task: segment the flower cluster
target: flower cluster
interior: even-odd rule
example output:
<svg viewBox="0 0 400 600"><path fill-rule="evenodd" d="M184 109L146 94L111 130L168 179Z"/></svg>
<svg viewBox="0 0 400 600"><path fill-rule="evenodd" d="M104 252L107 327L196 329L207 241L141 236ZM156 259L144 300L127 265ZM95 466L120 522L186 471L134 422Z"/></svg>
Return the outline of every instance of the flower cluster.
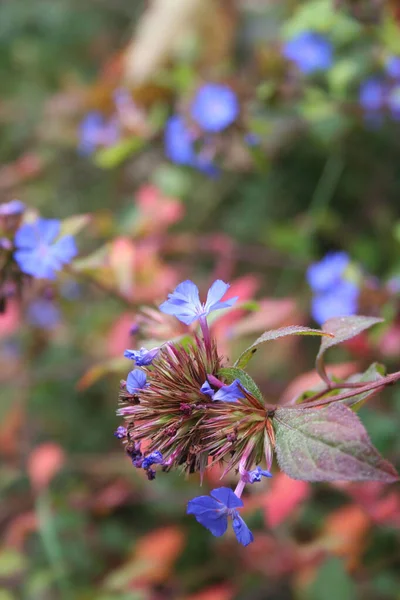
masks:
<svg viewBox="0 0 400 600"><path fill-rule="evenodd" d="M367 121L375 125L380 123L384 114L387 113L393 120L400 120L400 56L390 56L387 60L385 66L384 73L380 75L375 75L368 78L362 82L359 91L359 101L360 105L364 111Z"/></svg>
<svg viewBox="0 0 400 600"><path fill-rule="evenodd" d="M308 282L313 292L312 306L311 311L313 317L317 323L321 324L332 317L353 315L357 313L359 293L359 288L354 282L345 278L346 270L350 263L348 255L344 252L333 252L328 254L320 261L313 264L308 268L307 275Z"/></svg>
<svg viewBox="0 0 400 600"><path fill-rule="evenodd" d="M231 518L234 532L239 542L245 546L253 540L253 536L237 511L243 504L241 497L245 485L261 481L262 477L270 477L274 436L269 414L262 400L251 393L237 377L229 380L222 370L224 366L208 326L207 317L212 311L232 307L238 298L223 299L230 285L218 280L210 287L205 303L201 302L197 286L191 281L182 282L160 307L161 311L176 318L193 329L195 321L199 323L202 335L194 332L191 343L182 344L170 342L153 349L127 350L124 355L135 363L135 367L129 374L126 381L121 382L119 415L125 418L125 424L116 430L115 435L123 441L126 451L135 467L145 470L149 479L154 479L156 473L152 466L159 464L164 472L177 468L188 473L199 472L202 477L206 469L217 462L224 466L224 474L234 469L240 476L235 491L224 487L214 489L209 496L201 496L189 501L188 511L215 536L221 536L227 529L228 518ZM258 466L265 457L266 469Z"/></svg>
<svg viewBox="0 0 400 600"><path fill-rule="evenodd" d="M283 55L289 60L294 63L301 72L308 75L318 71L323 71L329 69L333 63L333 47L329 40L317 33L312 31L306 31L299 34L286 42L283 48Z"/></svg>
<svg viewBox="0 0 400 600"><path fill-rule="evenodd" d="M221 132L234 123L238 117L240 109L237 97L233 90L227 86L221 84L207 83L200 88L194 98L190 108L190 114L193 125L188 124L182 116L175 114L167 121L164 140L165 146L165 153L170 160L176 163L193 167L210 175L215 175L217 171L213 161L215 153L214 135Z"/></svg>

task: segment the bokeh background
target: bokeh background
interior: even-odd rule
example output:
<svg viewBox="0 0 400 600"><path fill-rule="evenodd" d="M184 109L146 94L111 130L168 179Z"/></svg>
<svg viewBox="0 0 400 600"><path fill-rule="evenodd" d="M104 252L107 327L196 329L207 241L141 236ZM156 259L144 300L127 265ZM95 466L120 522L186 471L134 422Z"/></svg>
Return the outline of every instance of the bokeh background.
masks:
<svg viewBox="0 0 400 600"><path fill-rule="evenodd" d="M22 199L33 213L65 220L65 231L75 234L81 255L53 283L33 281L20 300L10 299L1 319L0 404L1 498L0 599L153 600L335 600L399 598L400 582L400 501L398 485L364 484L308 484L291 480L274 469L274 479L253 486L246 500L245 517L257 539L249 548L239 547L232 536L217 540L185 513L186 501L199 493L199 478L160 473L152 483L133 468L112 433L119 424L116 414L119 381L130 369L123 350L168 335L143 306L155 307L178 282L189 277L205 292L216 277L226 280L244 305L216 322L214 329L224 356L233 357L264 330L289 324L318 324L307 269L330 252L345 252L349 260L345 276L357 290L357 312L385 317L385 324L333 353L337 377L346 377L376 361L397 371L400 346L400 20L398 3L375 0L155 0L151 2L136 0L3 0L0 5L0 200ZM318 382L312 365L318 344L316 340L277 341L260 352L250 370L270 402L285 401ZM379 451L400 466L400 389L393 387L364 406L359 413ZM232 89L240 110L230 124L217 133L199 128L190 112L194 96L209 81ZM171 139L168 125L178 115L187 129ZM212 473L202 489L218 484L218 473ZM187 158L186 134L197 160ZM332 311L343 302L337 291Z"/></svg>

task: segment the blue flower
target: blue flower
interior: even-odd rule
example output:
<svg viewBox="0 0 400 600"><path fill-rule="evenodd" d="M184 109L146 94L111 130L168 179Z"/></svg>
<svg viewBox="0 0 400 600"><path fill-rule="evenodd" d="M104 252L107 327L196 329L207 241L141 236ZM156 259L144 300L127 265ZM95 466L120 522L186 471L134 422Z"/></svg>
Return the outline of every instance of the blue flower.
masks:
<svg viewBox="0 0 400 600"><path fill-rule="evenodd" d="M387 60L385 65L385 69L387 74L394 79L400 79L400 56L390 56Z"/></svg>
<svg viewBox="0 0 400 600"><path fill-rule="evenodd" d="M89 113L88 113L81 123L79 130L79 150L81 154L88 155L93 153L100 146L110 146L116 143L119 137L119 129L117 120L112 118L107 121L101 113L94 111Z"/></svg>
<svg viewBox="0 0 400 600"><path fill-rule="evenodd" d="M159 347L156 347L150 350L148 350L142 347L140 350L131 350L127 349L124 353L124 357L134 360L137 366L146 366L150 365L156 356L159 350Z"/></svg>
<svg viewBox="0 0 400 600"><path fill-rule="evenodd" d="M165 127L164 138L165 152L167 157L172 161L178 164L194 166L196 162L196 156L193 142L193 138L182 117L177 115L174 115L168 119Z"/></svg>
<svg viewBox="0 0 400 600"><path fill-rule="evenodd" d="M311 312L314 319L317 323L322 324L330 318L344 316L350 316L356 314L358 307L359 289L355 283L348 281L342 281L333 289L321 294L318 294L313 298Z"/></svg>
<svg viewBox="0 0 400 600"><path fill-rule="evenodd" d="M360 105L367 113L372 114L379 112L384 108L387 94L387 87L382 79L375 77L370 77L361 84L359 91L359 101Z"/></svg>
<svg viewBox="0 0 400 600"><path fill-rule="evenodd" d="M122 439L126 437L127 433L127 429L125 427L121 426L120 425L114 433L114 436L118 438L118 439Z"/></svg>
<svg viewBox="0 0 400 600"><path fill-rule="evenodd" d="M204 394L209 395L213 401L232 402L236 402L240 398L245 398L242 388L241 383L239 379L235 379L230 385L225 385L220 388L215 392L212 388L207 381L201 386L200 391Z"/></svg>
<svg viewBox="0 0 400 600"><path fill-rule="evenodd" d="M150 468L153 464L162 464L163 462L163 457L161 452L159 451L154 451L143 460L142 464L142 468L146 470Z"/></svg>
<svg viewBox="0 0 400 600"><path fill-rule="evenodd" d="M177 286L173 293L168 295L168 300L161 304L159 308L164 313L176 316L179 320L187 325L200 318L205 317L212 311L230 307L237 301L238 296L225 301L220 301L230 286L221 280L217 280L213 283L208 292L206 303L202 304L199 298L199 291L197 286L190 280L186 280Z"/></svg>
<svg viewBox="0 0 400 600"><path fill-rule="evenodd" d="M310 74L316 71L329 69L333 63L333 48L331 43L321 35L311 31L300 33L300 34L285 43L283 53L286 58L296 64L300 71L306 74Z"/></svg>
<svg viewBox="0 0 400 600"><path fill-rule="evenodd" d="M147 385L147 377L145 372L140 369L133 369L128 375L126 383L126 387L127 391L131 394L136 394L140 390L144 389Z"/></svg>
<svg viewBox="0 0 400 600"><path fill-rule="evenodd" d="M232 520L233 529L237 539L242 545L246 546L254 540L253 536L246 524L240 516L237 509L243 507L243 503L241 499L237 497L231 489L224 487L211 490L210 496L199 496L188 502L187 510L187 514L193 514L198 522L208 529L214 536L219 537L226 533L229 516Z"/></svg>
<svg viewBox="0 0 400 600"><path fill-rule="evenodd" d="M44 298L38 298L30 303L27 309L27 319L30 324L36 327L46 330L52 330L60 321L61 316L59 308L51 300Z"/></svg>
<svg viewBox="0 0 400 600"><path fill-rule="evenodd" d="M315 292L324 292L331 289L336 284L341 281L344 272L350 262L348 255L344 252L331 252L318 262L314 263L308 268L306 276L311 289Z"/></svg>
<svg viewBox="0 0 400 600"><path fill-rule="evenodd" d="M396 120L400 120L400 85L396 85L389 93L387 101L388 107L392 117Z"/></svg>
<svg viewBox="0 0 400 600"><path fill-rule="evenodd" d="M25 205L22 201L14 199L8 202L4 203L0 205L0 216L17 216L22 214L25 210Z"/></svg>
<svg viewBox="0 0 400 600"><path fill-rule="evenodd" d="M234 122L237 118L240 110L238 100L236 95L230 87L221 84L207 83L199 89L193 101L191 108L191 115L194 120L204 131L216 133L222 131Z"/></svg>
<svg viewBox="0 0 400 600"><path fill-rule="evenodd" d="M268 478L272 477L272 474L267 470L260 469L262 468L258 466L254 469L249 471L245 471L241 472L241 479L247 483L253 484L253 483L261 481L262 477L266 477Z"/></svg>
<svg viewBox="0 0 400 600"><path fill-rule="evenodd" d="M77 255L77 248L73 237L68 235L60 238L55 242L60 232L60 221L52 219L44 219L40 218L33 224L28 223L21 226L16 232L14 242L17 249L14 253L14 258L22 272L33 276L37 278L43 278L54 279L56 271L60 270L64 264L68 264Z"/></svg>

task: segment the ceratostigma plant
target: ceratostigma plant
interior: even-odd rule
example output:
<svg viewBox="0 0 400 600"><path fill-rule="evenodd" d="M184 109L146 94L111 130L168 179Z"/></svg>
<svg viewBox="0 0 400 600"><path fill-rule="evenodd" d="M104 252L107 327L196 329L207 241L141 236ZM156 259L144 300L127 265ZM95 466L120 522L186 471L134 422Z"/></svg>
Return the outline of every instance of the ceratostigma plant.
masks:
<svg viewBox="0 0 400 600"><path fill-rule="evenodd" d="M294 326L266 332L240 356L233 367L225 366L210 332L206 317L213 311L233 306L237 299L221 300L230 286L219 280L211 286L205 304L200 303L198 287L191 281L182 282L160 307L161 312L173 315L187 326L199 320L201 335L194 334L190 343L169 342L153 349L127 350L124 355L137 365L121 383L119 415L125 418L125 426L119 426L114 435L122 440L134 466L145 470L150 481L157 475L153 465L160 465L163 471L178 468L189 473L199 472L202 479L205 470L216 463L223 465L223 475L232 470L238 473L239 479L235 490L223 487L212 490L210 496L199 496L189 502L187 511L216 536L221 536L226 531L229 516L238 541L246 547L254 537L237 511L243 504L241 496L246 485L261 481L262 477L271 477L270 471L275 450L280 467L291 477L308 481L363 480L394 481L398 478L394 467L382 458L370 442L367 433L354 411L359 405L386 385L400 379L400 372L384 377L377 365L372 365L366 373L354 376L347 382L333 383L326 374L323 361L324 353L328 348L354 336L381 320L374 318L357 316L329 319L320 330ZM257 385L243 369L262 343L288 335L322 335L321 347L317 357L317 368L325 387L312 396L303 396L289 406L267 405Z"/></svg>

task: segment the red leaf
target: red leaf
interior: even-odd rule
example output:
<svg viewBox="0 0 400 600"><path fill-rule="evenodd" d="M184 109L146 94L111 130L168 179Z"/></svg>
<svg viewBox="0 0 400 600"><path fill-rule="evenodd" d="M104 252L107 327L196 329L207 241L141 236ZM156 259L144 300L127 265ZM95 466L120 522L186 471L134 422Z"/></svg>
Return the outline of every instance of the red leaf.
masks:
<svg viewBox="0 0 400 600"><path fill-rule="evenodd" d="M31 453L28 459L27 469L33 488L38 492L47 487L52 479L62 467L65 461L65 456L63 451L60 446L52 442L48 442L42 444L34 449Z"/></svg>
<svg viewBox="0 0 400 600"><path fill-rule="evenodd" d="M265 496L264 504L265 512L265 519L267 524L271 527L276 527L288 518L292 514L294 510L300 506L303 501L309 497L310 493L310 488L309 484L303 481L293 480L283 473L280 473L273 477L270 490Z"/></svg>

